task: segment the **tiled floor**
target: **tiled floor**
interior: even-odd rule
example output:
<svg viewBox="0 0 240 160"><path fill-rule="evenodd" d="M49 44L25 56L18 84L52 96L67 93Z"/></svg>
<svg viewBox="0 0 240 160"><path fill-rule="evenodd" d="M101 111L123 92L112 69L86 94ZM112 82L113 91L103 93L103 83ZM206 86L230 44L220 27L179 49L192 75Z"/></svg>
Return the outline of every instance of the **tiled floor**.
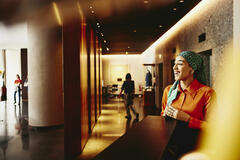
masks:
<svg viewBox="0 0 240 160"><path fill-rule="evenodd" d="M63 126L44 128L28 127L28 102L24 101L19 105L15 105L11 102L5 101L1 101L0 104L0 160L64 160L64 131ZM113 142L127 131L127 129L138 122L132 114L132 120L128 121L125 118L125 109L123 100L116 97L112 97L114 98L109 99L107 103L102 105L102 113L98 120L98 121L93 130L93 132L86 145L81 155L76 160L88 160L92 158L102 151ZM140 122L147 114L159 114L159 112L155 110L150 107L143 107L143 97L136 97L134 100L134 106L137 111L140 114L139 119Z"/></svg>

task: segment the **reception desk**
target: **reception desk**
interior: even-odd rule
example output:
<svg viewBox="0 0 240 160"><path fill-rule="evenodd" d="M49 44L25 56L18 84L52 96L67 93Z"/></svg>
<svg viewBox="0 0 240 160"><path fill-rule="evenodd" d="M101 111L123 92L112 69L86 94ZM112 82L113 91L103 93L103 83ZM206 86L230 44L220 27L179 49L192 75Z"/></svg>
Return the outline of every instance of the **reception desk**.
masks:
<svg viewBox="0 0 240 160"><path fill-rule="evenodd" d="M173 133L176 126L177 121L172 119L168 120L161 116L147 116L146 118L136 124L131 128L122 136L118 139L102 152L95 157L94 160L160 160L171 137Z"/></svg>

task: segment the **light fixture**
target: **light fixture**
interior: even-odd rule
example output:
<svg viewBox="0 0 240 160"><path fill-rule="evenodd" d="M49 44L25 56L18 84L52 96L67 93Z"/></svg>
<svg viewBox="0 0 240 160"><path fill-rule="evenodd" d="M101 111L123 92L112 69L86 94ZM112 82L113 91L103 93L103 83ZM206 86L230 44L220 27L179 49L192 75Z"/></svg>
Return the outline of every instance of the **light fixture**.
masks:
<svg viewBox="0 0 240 160"><path fill-rule="evenodd" d="M147 0L142 1L146 4L148 4L150 2Z"/></svg>
<svg viewBox="0 0 240 160"><path fill-rule="evenodd" d="M101 34L103 36L104 36L102 32Z"/></svg>
<svg viewBox="0 0 240 160"><path fill-rule="evenodd" d="M109 49L110 48L106 47L106 50L109 51Z"/></svg>
<svg viewBox="0 0 240 160"><path fill-rule="evenodd" d="M178 1L181 3L182 3L185 1L183 0Z"/></svg>
<svg viewBox="0 0 240 160"><path fill-rule="evenodd" d="M98 25L99 25L98 21L97 24Z"/></svg>
<svg viewBox="0 0 240 160"><path fill-rule="evenodd" d="M127 50L126 52L126 56L128 54Z"/></svg>
<svg viewBox="0 0 240 160"><path fill-rule="evenodd" d="M161 26L163 25L159 25L159 28L163 27Z"/></svg>
<svg viewBox="0 0 240 160"><path fill-rule="evenodd" d="M175 11L178 9L174 8L172 9Z"/></svg>
<svg viewBox="0 0 240 160"><path fill-rule="evenodd" d="M128 50L130 47L131 46L128 46Z"/></svg>
<svg viewBox="0 0 240 160"><path fill-rule="evenodd" d="M94 13L93 9L91 12L92 13Z"/></svg>
<svg viewBox="0 0 240 160"><path fill-rule="evenodd" d="M104 40L104 43L106 43L106 40Z"/></svg>
<svg viewBox="0 0 240 160"><path fill-rule="evenodd" d="M136 31L137 30L133 30L134 34Z"/></svg>

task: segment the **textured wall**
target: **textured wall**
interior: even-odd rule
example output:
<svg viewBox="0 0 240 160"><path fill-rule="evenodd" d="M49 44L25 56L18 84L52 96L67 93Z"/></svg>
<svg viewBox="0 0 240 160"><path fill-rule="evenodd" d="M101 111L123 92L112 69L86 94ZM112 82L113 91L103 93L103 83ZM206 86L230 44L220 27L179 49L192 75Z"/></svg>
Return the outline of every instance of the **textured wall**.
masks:
<svg viewBox="0 0 240 160"><path fill-rule="evenodd" d="M222 65L224 60L223 55L224 52L232 41L233 37L233 0L226 0L209 1L205 0L200 2L197 6L184 17L166 33L162 36L150 47L141 55L144 57L148 56L154 57L154 61L151 62L156 64L163 63L163 88L172 82L172 73L171 60L173 60L177 54L184 50L191 50L197 52L201 52L212 49L212 55L210 60L211 76L210 78L214 88L217 75L219 69ZM206 40L200 43L199 44L198 38L202 33L206 33ZM173 48L176 48L176 54L172 53ZM158 102L157 104L158 108L160 105ZM149 63L149 60L145 63ZM237 0L234 1L238 3Z"/></svg>

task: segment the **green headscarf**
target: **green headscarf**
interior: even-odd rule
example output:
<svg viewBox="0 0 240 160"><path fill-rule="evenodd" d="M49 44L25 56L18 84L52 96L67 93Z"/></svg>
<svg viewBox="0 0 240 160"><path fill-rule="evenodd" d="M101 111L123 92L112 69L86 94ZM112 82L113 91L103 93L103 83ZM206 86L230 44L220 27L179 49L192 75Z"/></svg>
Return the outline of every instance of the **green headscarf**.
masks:
<svg viewBox="0 0 240 160"><path fill-rule="evenodd" d="M190 51L184 51L180 53L179 56L182 56L189 64L193 69L194 71L194 78L196 78L200 83L205 84L206 84L206 77L204 71L204 65L202 57L198 54L194 52ZM168 94L167 105L170 105L174 99L176 99L178 92L178 87L179 81L175 81L171 88L170 89Z"/></svg>
<svg viewBox="0 0 240 160"><path fill-rule="evenodd" d="M189 64L193 69L194 71L194 78L195 78L201 83L206 85L206 78L204 70L204 62L202 57L198 54L192 51L184 51L180 53L179 56L182 56Z"/></svg>

